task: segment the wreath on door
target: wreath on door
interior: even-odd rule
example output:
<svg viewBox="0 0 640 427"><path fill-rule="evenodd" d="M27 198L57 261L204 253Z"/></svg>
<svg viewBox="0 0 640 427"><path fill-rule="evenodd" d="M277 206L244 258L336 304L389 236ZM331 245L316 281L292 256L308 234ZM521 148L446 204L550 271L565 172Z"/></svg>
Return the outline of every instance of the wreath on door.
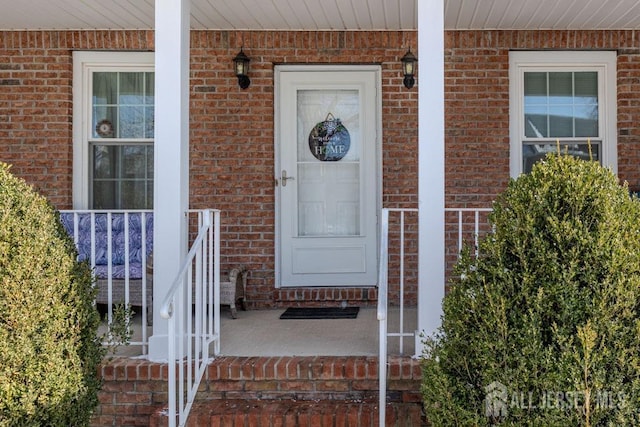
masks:
<svg viewBox="0 0 640 427"><path fill-rule="evenodd" d="M329 112L324 121L317 123L310 132L308 140L310 150L314 157L321 161L339 161L348 153L350 146L350 136L348 131L339 119L334 118L333 114Z"/></svg>

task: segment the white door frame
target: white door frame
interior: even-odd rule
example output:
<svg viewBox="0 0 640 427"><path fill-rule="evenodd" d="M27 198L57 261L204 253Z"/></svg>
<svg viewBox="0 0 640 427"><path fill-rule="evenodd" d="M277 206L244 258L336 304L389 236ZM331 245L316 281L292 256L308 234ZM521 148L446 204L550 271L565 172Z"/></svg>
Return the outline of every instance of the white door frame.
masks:
<svg viewBox="0 0 640 427"><path fill-rule="evenodd" d="M282 168L280 162L280 146L279 142L281 137L280 120L280 98L281 72L294 72L343 71L368 71L376 73L376 82L375 131L375 170L376 180L375 187L376 222L377 246L379 245L379 213L381 209L382 191L382 120L381 81L381 67L377 65L322 65L311 64L307 65L279 65L274 68L274 150L275 162L274 174L275 196L275 287L281 288L281 222L280 209L281 199L280 172ZM379 252L376 246L375 253Z"/></svg>

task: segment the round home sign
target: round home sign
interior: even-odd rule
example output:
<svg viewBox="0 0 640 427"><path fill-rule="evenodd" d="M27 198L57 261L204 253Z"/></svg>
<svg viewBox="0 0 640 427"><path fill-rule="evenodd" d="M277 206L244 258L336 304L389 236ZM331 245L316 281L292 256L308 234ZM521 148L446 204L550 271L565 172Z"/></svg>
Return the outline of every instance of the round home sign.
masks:
<svg viewBox="0 0 640 427"><path fill-rule="evenodd" d="M338 118L336 120L330 112L324 121L318 123L314 126L309 135L309 147L314 157L321 161L336 161L340 160L348 153L350 146L350 136L348 131Z"/></svg>

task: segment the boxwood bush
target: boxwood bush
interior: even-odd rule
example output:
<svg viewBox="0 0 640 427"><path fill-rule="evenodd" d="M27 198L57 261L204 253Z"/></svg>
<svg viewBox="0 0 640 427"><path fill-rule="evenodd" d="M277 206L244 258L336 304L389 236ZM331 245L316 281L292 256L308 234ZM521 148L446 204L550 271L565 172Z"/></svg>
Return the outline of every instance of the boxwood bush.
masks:
<svg viewBox="0 0 640 427"><path fill-rule="evenodd" d="M456 267L456 276L444 300L442 325L438 333L426 339L422 390L427 417L434 426L623 426L640 425L640 201L630 195L626 184L620 185L615 175L595 162L578 160L568 155L549 155L528 174L511 181L506 191L497 198L491 218L493 232L480 242L478 258L465 249Z"/></svg>
<svg viewBox="0 0 640 427"><path fill-rule="evenodd" d="M97 403L97 392L100 384L97 375L97 367L104 353L98 341L97 330L100 319L93 303L94 297L91 272L86 264L77 262L75 246L63 229L56 212L45 199L32 190L25 182L13 176L6 164L0 164L0 426L86 426Z"/></svg>

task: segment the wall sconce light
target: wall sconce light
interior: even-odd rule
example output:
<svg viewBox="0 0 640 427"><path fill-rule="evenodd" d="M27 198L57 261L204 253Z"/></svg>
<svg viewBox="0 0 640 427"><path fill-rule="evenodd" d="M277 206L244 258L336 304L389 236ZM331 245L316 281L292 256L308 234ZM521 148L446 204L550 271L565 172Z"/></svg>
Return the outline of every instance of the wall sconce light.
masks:
<svg viewBox="0 0 640 427"><path fill-rule="evenodd" d="M235 73L238 78L238 84L242 89L246 89L250 84L250 80L248 76L250 58L246 56L241 47L241 51L237 54L233 60Z"/></svg>
<svg viewBox="0 0 640 427"><path fill-rule="evenodd" d="M417 58L415 56L410 50L410 48L401 59L404 78L403 82L405 87L410 90L414 86L415 82L415 66L417 62Z"/></svg>

